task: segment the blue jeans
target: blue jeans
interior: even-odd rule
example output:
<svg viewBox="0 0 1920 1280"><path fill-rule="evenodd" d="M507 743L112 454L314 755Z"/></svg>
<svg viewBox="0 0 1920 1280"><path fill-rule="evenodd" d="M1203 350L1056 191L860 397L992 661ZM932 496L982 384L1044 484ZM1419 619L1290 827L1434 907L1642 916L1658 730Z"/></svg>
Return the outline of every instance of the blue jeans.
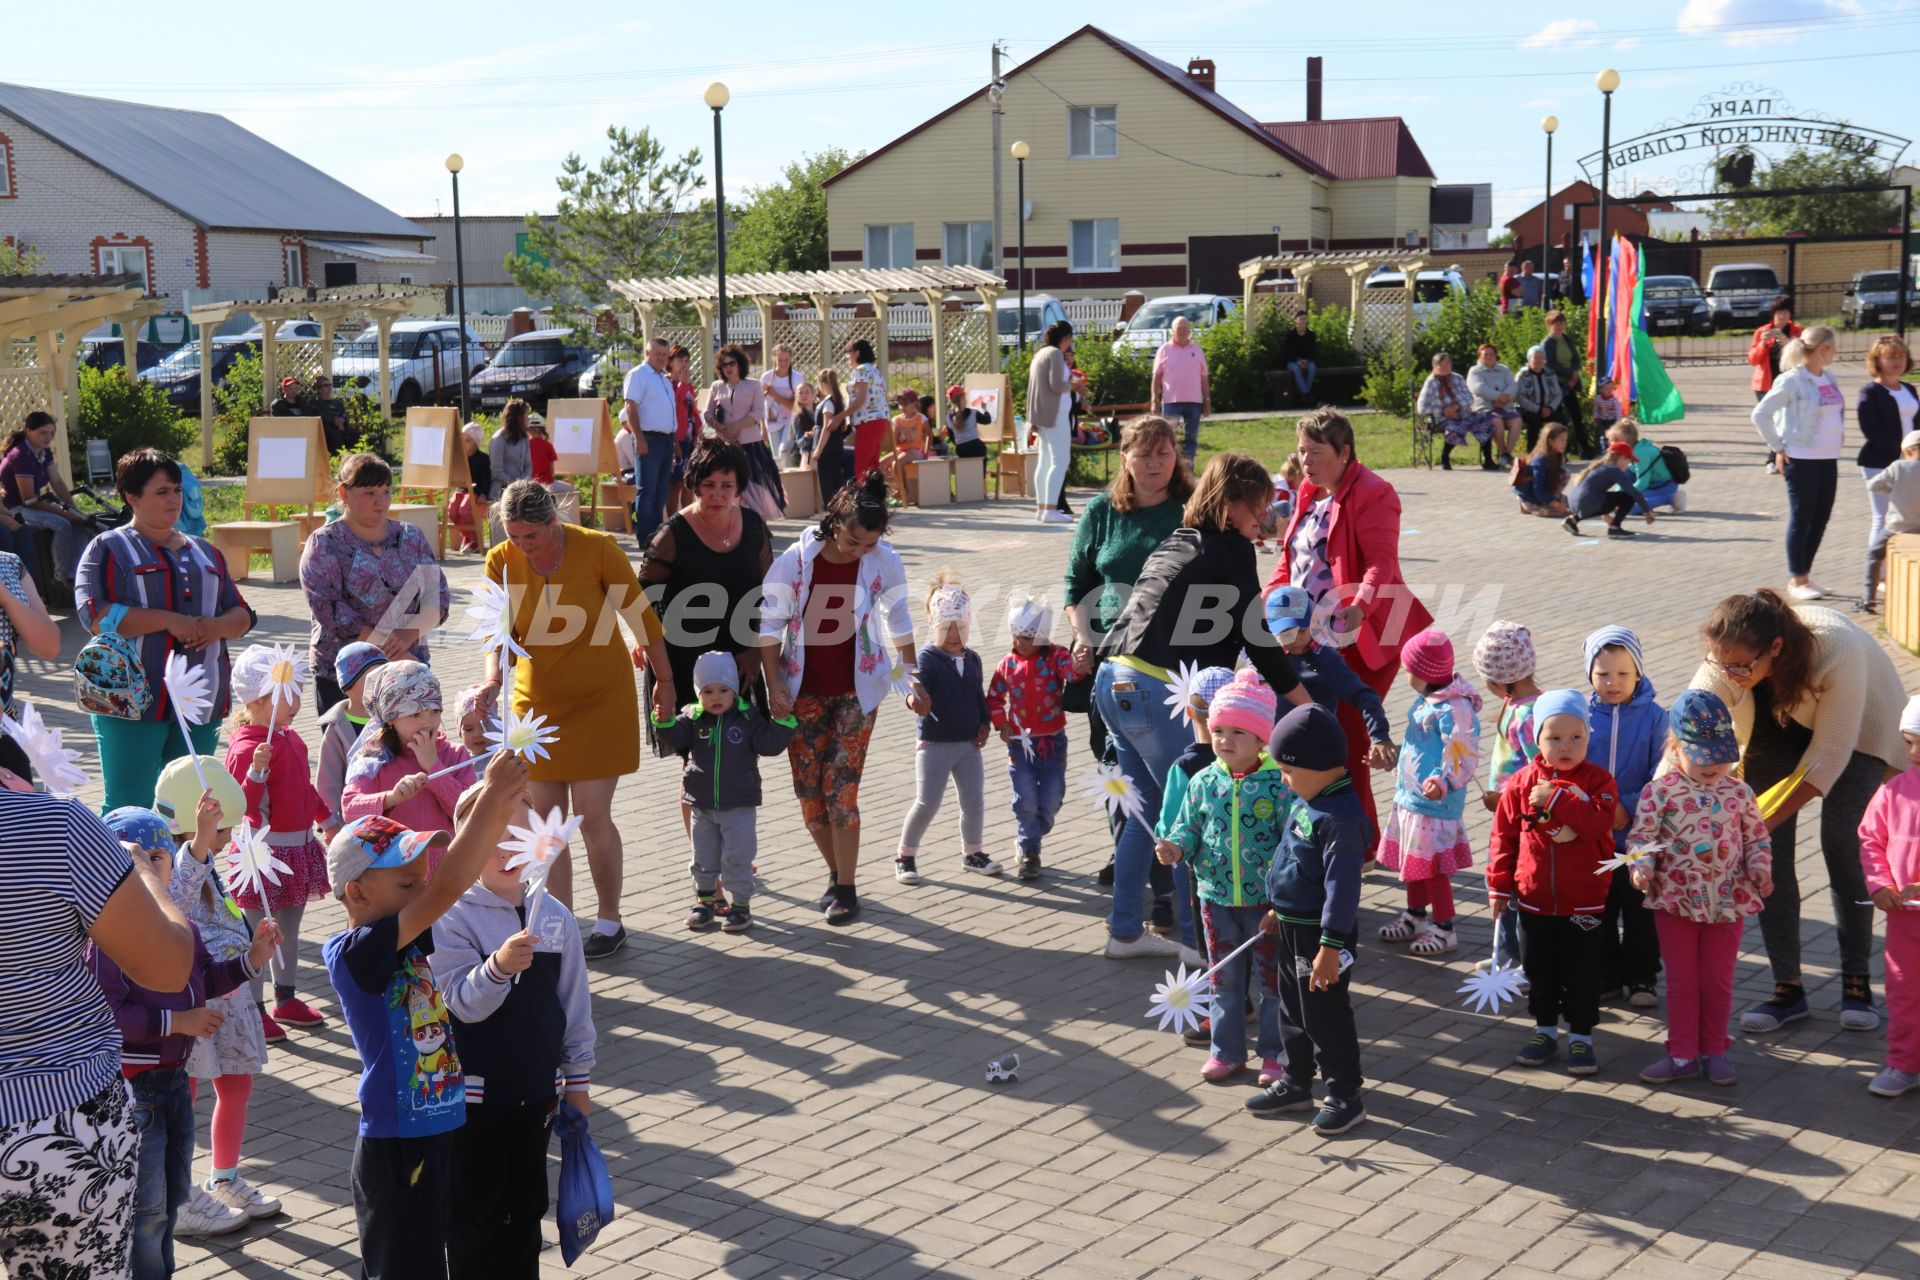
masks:
<svg viewBox="0 0 1920 1280"><path fill-rule="evenodd" d="M1291 374L1298 392L1303 397L1311 393L1317 373L1317 364L1311 361L1303 362L1289 362L1286 367Z"/></svg>
<svg viewBox="0 0 1920 1280"><path fill-rule="evenodd" d="M1246 1060L1246 1028L1244 1013L1250 978L1257 978L1260 988L1257 1021L1257 1054L1263 1061L1281 1057L1280 1010L1275 963L1278 946L1278 936L1259 942L1219 970L1213 978L1214 996L1210 1009L1212 1058L1236 1064ZM1200 909L1206 937L1208 964L1215 964L1258 932L1261 919L1268 911L1267 905L1236 907L1203 901Z"/></svg>
<svg viewBox="0 0 1920 1280"><path fill-rule="evenodd" d="M1194 459L1197 449L1203 404L1198 402L1169 402L1164 405L1165 415L1184 424L1184 434L1183 453L1189 461Z"/></svg>
<svg viewBox="0 0 1920 1280"><path fill-rule="evenodd" d="M1016 821L1020 853L1037 855L1041 851L1042 841L1050 833L1063 800L1066 777L1067 736L1064 732L1034 739L1035 754L1030 760L1024 748L1016 742L1007 744L1009 774L1013 797L1011 806Z"/></svg>
<svg viewBox="0 0 1920 1280"><path fill-rule="evenodd" d="M673 434L665 432L645 432L644 436L648 451L636 459L635 536L641 545L645 545L663 520L676 448Z"/></svg>
<svg viewBox="0 0 1920 1280"><path fill-rule="evenodd" d="M47 536L45 532L23 521L19 529L12 529L0 525L0 552L9 552L18 556L27 572L34 579L34 583L44 602L53 583L40 580L41 576L38 549L40 542Z"/></svg>
<svg viewBox="0 0 1920 1280"><path fill-rule="evenodd" d="M1671 481L1662 485L1641 487L1641 491L1650 507L1672 506L1673 497L1679 486Z"/></svg>
<svg viewBox="0 0 1920 1280"><path fill-rule="evenodd" d="M139 1143L131 1267L132 1280L163 1280L174 1272L173 1228L177 1214L191 1196L195 1117L185 1068L157 1068L136 1074L128 1081L133 1097L133 1120Z"/></svg>
<svg viewBox="0 0 1920 1280"><path fill-rule="evenodd" d="M1165 704L1169 687L1162 681L1114 661L1104 661L1095 674L1093 701L1114 741L1122 769L1138 793L1145 821L1127 820L1116 843L1113 894L1109 918L1109 935L1124 942L1137 939L1144 931L1144 902L1154 851L1152 823L1162 804L1164 778L1193 736L1187 720L1168 717ZM1175 909L1183 937L1191 937L1193 926L1185 892L1175 892Z"/></svg>
<svg viewBox="0 0 1920 1280"><path fill-rule="evenodd" d="M1786 546L1789 574L1794 577L1809 575L1831 516L1837 490L1838 462L1831 459L1801 459L1789 457L1785 471L1789 507Z"/></svg>

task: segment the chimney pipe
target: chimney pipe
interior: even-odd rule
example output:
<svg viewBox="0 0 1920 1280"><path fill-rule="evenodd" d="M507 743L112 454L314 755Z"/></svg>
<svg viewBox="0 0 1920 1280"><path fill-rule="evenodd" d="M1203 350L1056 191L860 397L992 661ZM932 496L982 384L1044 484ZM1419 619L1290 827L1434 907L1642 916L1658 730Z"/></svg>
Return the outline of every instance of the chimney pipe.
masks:
<svg viewBox="0 0 1920 1280"><path fill-rule="evenodd" d="M1319 56L1310 56L1307 60L1306 117L1307 121L1319 121L1322 117L1322 69L1323 59Z"/></svg>
<svg viewBox="0 0 1920 1280"><path fill-rule="evenodd" d="M1187 69L1189 77L1200 87L1208 91L1214 91L1216 82L1215 77L1216 68L1214 62L1209 59L1196 58L1190 60Z"/></svg>

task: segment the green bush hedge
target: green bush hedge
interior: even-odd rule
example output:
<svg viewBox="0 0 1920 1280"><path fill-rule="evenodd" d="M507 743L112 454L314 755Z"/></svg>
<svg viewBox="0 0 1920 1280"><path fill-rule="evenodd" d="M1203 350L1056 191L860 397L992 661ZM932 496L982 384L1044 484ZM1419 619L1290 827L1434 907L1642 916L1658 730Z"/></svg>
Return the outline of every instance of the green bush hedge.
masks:
<svg viewBox="0 0 1920 1280"><path fill-rule="evenodd" d="M1502 315L1492 283L1481 282L1462 294L1444 299L1429 324L1415 334L1412 361L1396 353L1378 352L1367 362L1368 370L1360 392L1361 399L1376 410L1410 417L1435 352L1445 351L1452 357L1456 372L1464 373L1476 358L1479 345L1491 341L1498 350L1500 360L1516 372L1526 364L1526 351L1546 338L1545 310L1525 307ZM1584 304L1559 303L1568 320L1567 336L1584 352L1588 314Z"/></svg>
<svg viewBox="0 0 1920 1280"><path fill-rule="evenodd" d="M86 476L85 448L87 440L106 439L114 461L134 449L152 446L176 457L187 457L198 435L194 422L182 416L168 401L164 390L158 385L137 380L120 367L102 370L83 365L79 368L79 393L76 428L69 438L70 462L73 476Z"/></svg>
<svg viewBox="0 0 1920 1280"><path fill-rule="evenodd" d="M249 424L252 417L264 414L261 359L257 352L237 356L221 384L215 388L214 471L215 475L244 476L247 469ZM392 422L379 412L375 399L357 390L339 397L346 408L348 433L357 437L357 445L341 453L373 452L398 465L398 434L392 431Z"/></svg>

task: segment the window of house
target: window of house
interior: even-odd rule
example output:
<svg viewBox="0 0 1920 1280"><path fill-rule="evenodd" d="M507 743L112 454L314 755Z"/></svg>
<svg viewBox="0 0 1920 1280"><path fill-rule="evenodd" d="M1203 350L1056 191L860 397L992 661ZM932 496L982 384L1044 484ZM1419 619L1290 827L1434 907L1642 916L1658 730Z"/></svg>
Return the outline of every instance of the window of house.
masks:
<svg viewBox="0 0 1920 1280"><path fill-rule="evenodd" d="M147 250L141 246L102 246L98 249L100 273L107 275L126 273L139 275L141 281L142 292L151 293L151 286Z"/></svg>
<svg viewBox="0 0 1920 1280"><path fill-rule="evenodd" d="M1069 107L1069 158L1109 158L1117 156L1117 107L1113 106Z"/></svg>
<svg viewBox="0 0 1920 1280"><path fill-rule="evenodd" d="M949 266L969 266L991 270L993 265L992 225L990 221L945 223L943 227L944 263Z"/></svg>
<svg viewBox="0 0 1920 1280"><path fill-rule="evenodd" d="M910 269L914 263L914 246L913 223L870 225L866 226L865 266L870 269Z"/></svg>
<svg viewBox="0 0 1920 1280"><path fill-rule="evenodd" d="M11 198L15 194L12 188L12 161L10 141L0 139L0 198Z"/></svg>
<svg viewBox="0 0 1920 1280"><path fill-rule="evenodd" d="M297 286L304 282L304 274L302 258L302 246L295 244L283 244L283 272L285 284Z"/></svg>
<svg viewBox="0 0 1920 1280"><path fill-rule="evenodd" d="M1077 220L1070 222L1070 269L1075 272L1095 272L1118 271L1120 263L1118 219Z"/></svg>

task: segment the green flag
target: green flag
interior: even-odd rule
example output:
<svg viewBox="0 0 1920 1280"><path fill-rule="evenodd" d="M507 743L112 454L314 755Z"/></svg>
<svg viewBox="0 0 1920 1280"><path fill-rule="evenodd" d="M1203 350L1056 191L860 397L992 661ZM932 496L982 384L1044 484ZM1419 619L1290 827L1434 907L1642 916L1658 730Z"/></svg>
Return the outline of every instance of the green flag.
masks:
<svg viewBox="0 0 1920 1280"><path fill-rule="evenodd" d="M1685 404L1666 371L1651 339L1639 323L1644 314L1645 253L1642 245L1639 250L1639 269L1630 312L1634 322L1629 327L1632 351L1633 391L1637 406L1637 418L1642 424L1657 425L1679 420L1685 415Z"/></svg>

